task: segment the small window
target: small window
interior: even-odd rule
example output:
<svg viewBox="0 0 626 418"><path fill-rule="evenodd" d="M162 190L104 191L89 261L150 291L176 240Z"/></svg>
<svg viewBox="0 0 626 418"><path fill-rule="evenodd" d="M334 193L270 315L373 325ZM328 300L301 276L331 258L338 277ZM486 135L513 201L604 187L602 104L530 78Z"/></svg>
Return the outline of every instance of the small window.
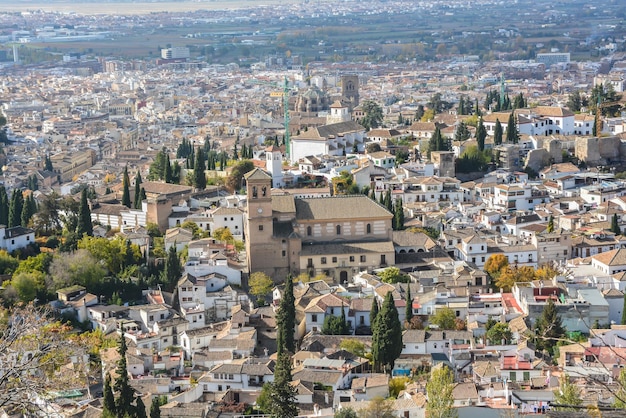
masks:
<svg viewBox="0 0 626 418"><path fill-rule="evenodd" d="M318 318L317 320L317 314L312 314L312 317L311 318L312 322L317 322Z"/></svg>
<svg viewBox="0 0 626 418"><path fill-rule="evenodd" d="M321 257L321 264L327 264L327 261L326 257Z"/></svg>
<svg viewBox="0 0 626 418"><path fill-rule="evenodd" d="M365 255L361 255L360 258L360 262L366 262L366 257Z"/></svg>
<svg viewBox="0 0 626 418"><path fill-rule="evenodd" d="M282 257L285 257L286 255L286 251L284 250L282 250Z"/></svg>
<svg viewBox="0 0 626 418"><path fill-rule="evenodd" d="M338 225L336 227L336 233L337 235L341 235L341 227L342 226Z"/></svg>
<svg viewBox="0 0 626 418"><path fill-rule="evenodd" d="M354 262L355 261L355 257L354 256L350 256L349 259L350 262Z"/></svg>
<svg viewBox="0 0 626 418"><path fill-rule="evenodd" d="M307 226L307 236L311 236L312 234L312 230L311 226Z"/></svg>
<svg viewBox="0 0 626 418"><path fill-rule="evenodd" d="M371 224L367 224L366 227L366 233L369 234L371 233Z"/></svg>
<svg viewBox="0 0 626 418"><path fill-rule="evenodd" d="M336 263L337 261L337 257L332 257L332 263Z"/></svg>
<svg viewBox="0 0 626 418"><path fill-rule="evenodd" d="M259 231L263 231L263 225L259 225L259 229L258 227Z"/></svg>

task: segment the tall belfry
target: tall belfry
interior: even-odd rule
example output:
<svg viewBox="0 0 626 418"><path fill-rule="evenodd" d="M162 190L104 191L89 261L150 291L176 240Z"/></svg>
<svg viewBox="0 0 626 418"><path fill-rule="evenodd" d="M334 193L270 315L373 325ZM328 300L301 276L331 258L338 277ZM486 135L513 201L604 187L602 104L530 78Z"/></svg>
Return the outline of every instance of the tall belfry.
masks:
<svg viewBox="0 0 626 418"><path fill-rule="evenodd" d="M359 77L356 75L341 75L341 102L349 107L350 112L357 106L359 105Z"/></svg>

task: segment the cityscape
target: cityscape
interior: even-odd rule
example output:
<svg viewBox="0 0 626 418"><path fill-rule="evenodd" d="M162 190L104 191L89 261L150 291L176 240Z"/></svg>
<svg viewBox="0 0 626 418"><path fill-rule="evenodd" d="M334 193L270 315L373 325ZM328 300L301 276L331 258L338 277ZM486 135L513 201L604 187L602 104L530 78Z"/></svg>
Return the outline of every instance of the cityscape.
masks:
<svg viewBox="0 0 626 418"><path fill-rule="evenodd" d="M375 418L626 417L626 4L618 0L557 2L521 0L413 1L240 0L125 2L0 1L0 412L3 417L82 417Z"/></svg>

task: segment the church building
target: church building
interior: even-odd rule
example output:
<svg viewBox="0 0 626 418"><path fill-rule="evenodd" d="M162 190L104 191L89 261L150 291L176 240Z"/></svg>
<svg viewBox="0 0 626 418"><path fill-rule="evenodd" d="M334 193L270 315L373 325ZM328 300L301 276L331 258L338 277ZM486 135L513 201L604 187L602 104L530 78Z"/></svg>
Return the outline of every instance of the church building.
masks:
<svg viewBox="0 0 626 418"><path fill-rule="evenodd" d="M287 191L272 190L272 177L265 171L257 168L246 174L247 209L245 227L246 249L250 273L261 271L272 277L275 282L281 282L288 274L297 275L305 271L312 277L322 273L341 282L347 282L352 275L361 271L392 265L396 261L392 239L392 214L383 206L364 195L353 195L318 198L295 198Z"/></svg>

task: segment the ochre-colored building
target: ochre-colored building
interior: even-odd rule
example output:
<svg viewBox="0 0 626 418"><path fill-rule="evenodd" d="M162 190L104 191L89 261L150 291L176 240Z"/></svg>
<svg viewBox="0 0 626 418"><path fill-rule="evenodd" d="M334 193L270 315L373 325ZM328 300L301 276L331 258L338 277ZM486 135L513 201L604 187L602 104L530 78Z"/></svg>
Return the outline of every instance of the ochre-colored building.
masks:
<svg viewBox="0 0 626 418"><path fill-rule="evenodd" d="M380 204L363 195L356 195L314 198L295 198L286 190L273 195L271 175L260 169L256 169L245 175L248 201L245 224L246 246L249 272L263 271L278 282L283 280L288 274L297 275L305 271L311 276L324 274L345 283L356 272L392 265L395 261L392 237L392 214Z"/></svg>

